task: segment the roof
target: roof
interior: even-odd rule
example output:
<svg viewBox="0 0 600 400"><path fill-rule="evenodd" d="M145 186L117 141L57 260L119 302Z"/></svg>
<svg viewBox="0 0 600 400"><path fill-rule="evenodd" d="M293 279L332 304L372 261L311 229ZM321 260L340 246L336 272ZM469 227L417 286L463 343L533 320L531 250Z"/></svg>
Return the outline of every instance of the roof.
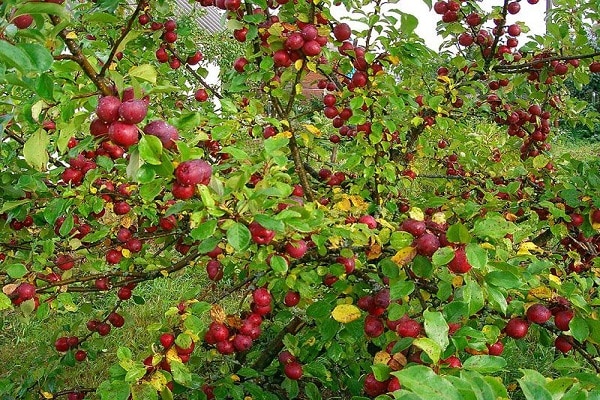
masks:
<svg viewBox="0 0 600 400"><path fill-rule="evenodd" d="M209 32L213 33L222 31L225 29L224 25L222 21L222 11L216 7L212 6L207 7L201 7L206 13L197 19L198 24L203 28ZM190 4L188 0L176 0L176 6L181 12L181 14L186 14L190 12L195 9L195 5Z"/></svg>

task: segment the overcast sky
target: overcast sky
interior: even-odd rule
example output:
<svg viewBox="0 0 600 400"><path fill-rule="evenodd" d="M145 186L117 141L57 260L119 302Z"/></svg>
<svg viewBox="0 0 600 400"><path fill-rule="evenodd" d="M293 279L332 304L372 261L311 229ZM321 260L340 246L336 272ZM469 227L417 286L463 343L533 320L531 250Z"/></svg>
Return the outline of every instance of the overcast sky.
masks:
<svg viewBox="0 0 600 400"><path fill-rule="evenodd" d="M442 39L436 36L436 24L442 17L436 14L432 9L431 12L423 0L407 0L405 1L400 1L393 7L397 7L404 12L412 14L418 18L419 24L417 28L417 32L426 42L429 47L433 49L438 49ZM511 24L520 21L525 23L531 30L530 34L543 34L545 30L544 14L545 10L545 0L540 0L537 5L532 5L525 1L521 1L521 11L515 15L508 15L506 23ZM480 4L483 10L490 11L494 5L503 5L503 0L483 0ZM342 7L338 7L332 10L333 15L343 20L345 12ZM526 42L521 39L521 43Z"/></svg>

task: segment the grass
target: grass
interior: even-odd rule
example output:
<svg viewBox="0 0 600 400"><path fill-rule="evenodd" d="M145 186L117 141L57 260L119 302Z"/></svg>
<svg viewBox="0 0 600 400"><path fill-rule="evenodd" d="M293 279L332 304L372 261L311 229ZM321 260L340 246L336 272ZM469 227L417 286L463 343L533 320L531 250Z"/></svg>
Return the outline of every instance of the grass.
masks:
<svg viewBox="0 0 600 400"><path fill-rule="evenodd" d="M41 321L36 319L28 321L22 318L16 318L17 313L5 314L0 321L0 365L12 367L0 369L0 398L3 398L2 379L7 379L15 384L26 382L28 377L48 382L54 380L58 382L55 391L79 387L96 387L101 382L109 377L108 367L117 361L116 352L119 346L128 346L132 352L134 360L141 360L150 353L151 345L156 341L158 334L147 331L154 323L157 329L164 320L165 311L169 308L177 305L179 301L199 293L205 284L198 276L190 273L181 276L167 279L159 279L141 284L134 290L134 294L144 298L145 304L135 304L130 300L120 311L126 319L125 326L119 329L114 328L108 336L100 339L96 334L83 346L89 349L89 359L74 367L60 367L56 370L50 367L58 366L58 355L52 344L58 335L76 335L80 337L87 333L85 325L88 319L96 317L96 313L88 314L80 311L72 313L52 313L51 317ZM110 309L116 297L112 292L104 299L97 296L86 296L87 305L83 306L84 309L94 304L93 309Z"/></svg>

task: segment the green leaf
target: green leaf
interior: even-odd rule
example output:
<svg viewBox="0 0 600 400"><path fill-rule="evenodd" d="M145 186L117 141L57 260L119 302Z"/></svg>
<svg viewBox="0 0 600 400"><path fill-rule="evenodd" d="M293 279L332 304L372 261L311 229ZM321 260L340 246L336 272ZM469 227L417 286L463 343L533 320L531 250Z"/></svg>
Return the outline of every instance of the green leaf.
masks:
<svg viewBox="0 0 600 400"><path fill-rule="evenodd" d="M485 217L485 219L476 221L473 231L473 235L483 238L501 239L509 233L514 232L514 225L506 220L503 216L492 214Z"/></svg>
<svg viewBox="0 0 600 400"><path fill-rule="evenodd" d="M413 341L413 345L421 349L427 354L434 364L440 360L442 349L438 343L433 340L429 338L425 337L426 338L418 338Z"/></svg>
<svg viewBox="0 0 600 400"><path fill-rule="evenodd" d="M453 385L441 376L437 375L431 368L420 365L406 367L400 371L394 372L391 374L397 376L403 387L407 388L425 400L439 399L450 400L463 400L459 392Z"/></svg>
<svg viewBox="0 0 600 400"><path fill-rule="evenodd" d="M274 272L282 274L286 273L288 269L288 263L284 257L277 255L274 256L270 258L270 265Z"/></svg>
<svg viewBox="0 0 600 400"><path fill-rule="evenodd" d="M141 159L150 164L155 165L160 165L162 162L161 157L163 149L162 143L158 137L151 135L143 135L139 142L138 148L139 150Z"/></svg>
<svg viewBox="0 0 600 400"><path fill-rule="evenodd" d="M463 364L463 369L473 371L475 371L486 374L497 372L503 369L507 365L506 361L503 357L484 355L475 355L468 358Z"/></svg>
<svg viewBox="0 0 600 400"><path fill-rule="evenodd" d="M467 228L461 223L457 223L450 226L447 231L447 238L449 242L456 243L469 243L471 240L471 236Z"/></svg>
<svg viewBox="0 0 600 400"><path fill-rule="evenodd" d="M28 271L24 264L16 263L14 264L8 265L5 270L9 277L15 279L21 278L26 275Z"/></svg>
<svg viewBox="0 0 600 400"><path fill-rule="evenodd" d="M390 237L390 246L395 250L400 250L411 245L414 240L414 238L410 233L402 231L398 231L392 233Z"/></svg>
<svg viewBox="0 0 600 400"><path fill-rule="evenodd" d="M104 381L99 385L95 394L99 395L101 400L127 400L130 394L130 388L129 384L123 381Z"/></svg>
<svg viewBox="0 0 600 400"><path fill-rule="evenodd" d="M35 90L38 95L46 100L53 101L53 93L54 83L48 74L41 74L36 81Z"/></svg>
<svg viewBox="0 0 600 400"><path fill-rule="evenodd" d="M281 385L283 388L287 393L287 398L289 399L293 399L297 397L299 393L299 386L297 381L296 380L292 380L288 378L285 378Z"/></svg>
<svg viewBox="0 0 600 400"><path fill-rule="evenodd" d="M139 191L140 195L144 201L149 202L153 201L164 189L164 185L162 181L156 179L148 183L144 183L140 185Z"/></svg>
<svg viewBox="0 0 600 400"><path fill-rule="evenodd" d="M590 333L589 327L585 319L579 316L575 316L569 323L569 328L572 335L576 340L580 342L584 342L588 337Z"/></svg>
<svg viewBox="0 0 600 400"><path fill-rule="evenodd" d="M270 155L274 153L276 151L288 145L289 141L290 140L284 137L272 137L267 139L264 142L264 148L266 153Z"/></svg>
<svg viewBox="0 0 600 400"><path fill-rule="evenodd" d="M318 388L313 382L309 382L305 384L304 389L304 393L308 398L310 400L319 400L323 399Z"/></svg>
<svg viewBox="0 0 600 400"><path fill-rule="evenodd" d="M25 14L46 14L60 16L61 18L68 19L69 13L64 6L58 4L52 3L39 3L26 3L15 12L14 16Z"/></svg>
<svg viewBox="0 0 600 400"><path fill-rule="evenodd" d="M448 264L454 257L454 250L450 247L441 247L432 255L432 264L435 266L440 266Z"/></svg>
<svg viewBox="0 0 600 400"><path fill-rule="evenodd" d="M210 237L215 233L217 226L217 220L209 220L202 223L195 228L191 230L190 235L194 240L203 240Z"/></svg>
<svg viewBox="0 0 600 400"><path fill-rule="evenodd" d="M133 400L158 400L158 393L156 389L148 382L142 382L139 384L131 387L131 394Z"/></svg>
<svg viewBox="0 0 600 400"><path fill-rule="evenodd" d="M30 136L30 137L23 146L23 154L27 163L31 165L34 168L40 171L45 170L49 161L49 155L47 149L49 142L48 134L44 130L40 129Z"/></svg>
<svg viewBox="0 0 600 400"><path fill-rule="evenodd" d="M251 234L248 228L242 223L237 222L232 225L227 231L227 239L229 243L232 247L238 251L242 251L248 247L251 241Z"/></svg>
<svg viewBox="0 0 600 400"><path fill-rule="evenodd" d="M469 243L465 248L468 262L476 269L484 269L487 263L487 251L477 244L473 243Z"/></svg>
<svg viewBox="0 0 600 400"><path fill-rule="evenodd" d="M157 79L157 73L155 69L152 65L148 64L144 64L135 66L130 69L128 73L129 76L137 78L155 84Z"/></svg>
<svg viewBox="0 0 600 400"><path fill-rule="evenodd" d="M425 310L423 314L424 318L424 324L425 330L427 337L431 339L437 343L441 350L443 352L449 344L449 340L448 335L449 329L448 325L441 312Z"/></svg>
<svg viewBox="0 0 600 400"><path fill-rule="evenodd" d="M372 370L375 377L378 381L383 382L389 379L390 375L391 369L388 365L384 364L373 364L375 365L371 365L371 370Z"/></svg>
<svg viewBox="0 0 600 400"><path fill-rule="evenodd" d="M3 310L12 308L12 304L10 298L5 294L1 292L0 293L0 310Z"/></svg>
<svg viewBox="0 0 600 400"><path fill-rule="evenodd" d="M16 68L18 70L22 72L27 72L33 69L30 58L25 51L11 44L4 40L0 41L0 63L4 64L8 67Z"/></svg>
<svg viewBox="0 0 600 400"><path fill-rule="evenodd" d="M103 226L94 231L83 238L82 241L88 243L93 243L98 241L102 239L107 236L110 232L110 227L104 226Z"/></svg>
<svg viewBox="0 0 600 400"><path fill-rule="evenodd" d="M181 362L177 360L171 360L170 363L171 368L171 372L173 376L174 381L186 387L190 387L192 383L192 375L186 365Z"/></svg>
<svg viewBox="0 0 600 400"><path fill-rule="evenodd" d="M45 47L39 44L35 43L22 43L17 46L24 51L30 59L32 67L37 71L41 72L49 70L53 64L54 60L52 55L49 50Z"/></svg>
<svg viewBox="0 0 600 400"><path fill-rule="evenodd" d="M506 271L495 271L488 273L485 277L485 281L489 284L494 286L508 289L521 287L523 283L521 281L517 276L510 272Z"/></svg>
<svg viewBox="0 0 600 400"><path fill-rule="evenodd" d="M484 298L482 290L478 283L470 279L463 288L463 297L468 306L469 311L469 315L473 315L483 308L484 304Z"/></svg>
<svg viewBox="0 0 600 400"><path fill-rule="evenodd" d="M285 224L282 220L276 219L270 216L262 214L258 214L254 216L254 220L266 229L271 230L278 232L283 232L285 229Z"/></svg>

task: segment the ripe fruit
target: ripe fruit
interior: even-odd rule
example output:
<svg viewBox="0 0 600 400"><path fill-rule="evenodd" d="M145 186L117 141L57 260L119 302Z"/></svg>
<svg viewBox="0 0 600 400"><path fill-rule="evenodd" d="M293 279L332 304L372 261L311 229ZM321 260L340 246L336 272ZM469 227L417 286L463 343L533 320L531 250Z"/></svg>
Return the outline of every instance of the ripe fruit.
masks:
<svg viewBox="0 0 600 400"><path fill-rule="evenodd" d="M197 101L202 102L204 102L209 99L207 98L209 97L207 91L203 88L201 88L196 91L194 96Z"/></svg>
<svg viewBox="0 0 600 400"><path fill-rule="evenodd" d="M108 320L114 327L119 328L123 326L125 322L124 317L121 315L115 312L111 312L108 317Z"/></svg>
<svg viewBox="0 0 600 400"><path fill-rule="evenodd" d="M235 60L233 66L236 71L240 73L244 72L245 68L248 63L248 61L246 58L242 57Z"/></svg>
<svg viewBox="0 0 600 400"><path fill-rule="evenodd" d="M560 311L555 314L554 319L555 326L560 330L563 331L567 331L571 328L569 328L569 324L573 317L574 317L574 313L573 310L568 309L566 310Z"/></svg>
<svg viewBox="0 0 600 400"><path fill-rule="evenodd" d="M83 350L78 350L75 354L74 356L77 361L81 362L85 360L87 356L87 353Z"/></svg>
<svg viewBox="0 0 600 400"><path fill-rule="evenodd" d="M285 296L284 299L284 303L287 307L291 307L295 306L299 303L300 299L300 294L296 292L292 291L288 291Z"/></svg>
<svg viewBox="0 0 600 400"><path fill-rule="evenodd" d="M270 243L275 236L275 232L271 230L265 228L257 222L253 221L248 227L251 233L252 239L254 242L260 245L266 245Z"/></svg>
<svg viewBox="0 0 600 400"><path fill-rule="evenodd" d="M572 349L573 345L573 341L571 337L563 335L559 335L555 340L555 348L563 353L567 353L568 352Z"/></svg>
<svg viewBox="0 0 600 400"><path fill-rule="evenodd" d="M299 240L295 241L286 243L285 248L286 253L292 258L297 259L302 258L308 249L306 242L303 240Z"/></svg>
<svg viewBox="0 0 600 400"><path fill-rule="evenodd" d="M340 23L335 26L333 30L334 37L339 41L344 41L350 38L351 34L351 29L349 25L345 23Z"/></svg>
<svg viewBox="0 0 600 400"><path fill-rule="evenodd" d="M252 340L249 336L241 334L238 334L234 337L233 341L233 345L237 351L241 352L246 351L251 348L252 344Z"/></svg>
<svg viewBox="0 0 600 400"><path fill-rule="evenodd" d="M160 337L160 342L162 346L166 349L170 348L174 343L175 340L175 336L171 333L163 333Z"/></svg>
<svg viewBox="0 0 600 400"><path fill-rule="evenodd" d="M162 144L165 149L170 149L174 147L176 142L179 138L178 130L176 128L162 120L155 120L146 125L143 130L145 134L146 134L158 137Z"/></svg>
<svg viewBox="0 0 600 400"><path fill-rule="evenodd" d="M438 1L434 4L433 8L436 13L440 15L441 15L445 14L448 10L448 5L446 1Z"/></svg>
<svg viewBox="0 0 600 400"><path fill-rule="evenodd" d="M590 72L595 73L600 73L600 62L596 61L595 61L591 63L589 67Z"/></svg>
<svg viewBox="0 0 600 400"><path fill-rule="evenodd" d="M108 134L111 140L116 144L122 146L126 149L130 146L137 143L139 139L138 128L135 124L131 124L119 121L115 121L110 125L109 129Z"/></svg>
<svg viewBox="0 0 600 400"><path fill-rule="evenodd" d="M417 250L418 254L426 256L431 256L437 251L440 246L439 238L435 235L430 233L425 233L417 238L415 241L415 246Z"/></svg>
<svg viewBox="0 0 600 400"><path fill-rule="evenodd" d="M415 338L418 337L421 331L421 324L418 322L405 315L400 320L397 325L396 330L399 336L404 337L411 337Z"/></svg>
<svg viewBox="0 0 600 400"><path fill-rule="evenodd" d="M36 288L32 284L25 282L20 284L16 290L16 292L18 296L21 300L28 300L34 297L36 293Z"/></svg>
<svg viewBox="0 0 600 400"><path fill-rule="evenodd" d="M263 287L261 287L254 290L253 295L253 300L256 305L261 306L261 307L270 305L272 299L271 295L267 289Z"/></svg>
<svg viewBox="0 0 600 400"><path fill-rule="evenodd" d="M177 182L183 185L198 185L196 184L208 185L212 174L212 166L205 161L200 159L191 160L185 161L178 165L174 172Z"/></svg>
<svg viewBox="0 0 600 400"><path fill-rule="evenodd" d="M366 224L369 229L376 229L378 225L377 221L376 220L373 216L369 215L363 215L358 219L358 223L361 223Z"/></svg>
<svg viewBox="0 0 600 400"><path fill-rule="evenodd" d="M500 356L503 352L504 348L504 344L500 341L497 341L496 343L489 345L487 345L488 349L488 354L494 356Z"/></svg>
<svg viewBox="0 0 600 400"><path fill-rule="evenodd" d="M206 266L207 275L210 280L217 281L221 280L223 277L223 270L221 264L218 260L209 260Z"/></svg>
<svg viewBox="0 0 600 400"><path fill-rule="evenodd" d="M365 380L363 386L364 392L368 395L374 397L378 396L386 392L388 386L387 382L381 382L376 379L373 373L366 374Z"/></svg>
<svg viewBox="0 0 600 400"><path fill-rule="evenodd" d="M194 196L196 188L195 185L184 185L180 184L176 181L173 185L171 190L174 198L178 199L185 200L192 198Z"/></svg>
<svg viewBox="0 0 600 400"><path fill-rule="evenodd" d="M123 121L124 122L130 124L136 124L142 121L146 117L148 108L148 103L143 100L132 99L134 100L129 100L122 103L119 108L119 114Z"/></svg>
<svg viewBox="0 0 600 400"><path fill-rule="evenodd" d="M469 271L472 267L469 263L467 259L465 249L461 247L456 249L455 248L454 257L448 264L449 270L455 273L465 273Z"/></svg>
<svg viewBox="0 0 600 400"><path fill-rule="evenodd" d="M364 328L365 334L369 337L374 338L379 336L383 333L385 328L382 320L378 317L371 315L367 315L364 322Z"/></svg>
<svg viewBox="0 0 600 400"><path fill-rule="evenodd" d="M508 34L515 37L520 35L521 31L521 29L519 25L517 24L513 24L509 26L507 30Z"/></svg>
<svg viewBox="0 0 600 400"><path fill-rule="evenodd" d="M302 365L299 363L295 361L294 361L284 365L284 372L285 374L289 379L296 380L300 379L302 377L303 373Z"/></svg>
<svg viewBox="0 0 600 400"><path fill-rule="evenodd" d="M119 116L119 109L121 104L121 100L114 96L104 96L99 99L97 107L95 112L99 119L107 123L111 123L117 120Z"/></svg>
<svg viewBox="0 0 600 400"><path fill-rule="evenodd" d="M409 233L415 237L418 237L425 233L426 229L426 225L423 221L419 221L411 219L406 219L400 227L400 230L405 231Z"/></svg>
<svg viewBox="0 0 600 400"><path fill-rule="evenodd" d="M118 290L117 295L120 300L126 300L130 299L132 295L132 291L130 288L126 287L122 287Z"/></svg>
<svg viewBox="0 0 600 400"><path fill-rule="evenodd" d="M515 2L512 2L507 5L507 9L508 13L513 14L513 15L518 13L520 10L520 5L518 2L514 1Z"/></svg>
<svg viewBox="0 0 600 400"><path fill-rule="evenodd" d="M525 320L521 318L512 318L507 324L504 329L506 335L513 338L518 339L525 337L528 333L529 323Z"/></svg>
<svg viewBox="0 0 600 400"><path fill-rule="evenodd" d="M59 337L55 342L55 349L60 352L65 352L69 350L70 346L69 346L67 337Z"/></svg>
<svg viewBox="0 0 600 400"><path fill-rule="evenodd" d="M106 254L105 258L106 258L107 263L112 264L117 264L121 261L122 257L122 252L119 250L114 249L110 249Z"/></svg>
<svg viewBox="0 0 600 400"><path fill-rule="evenodd" d="M100 336L105 336L109 334L111 330L111 325L108 324L108 323L102 322L104 323L99 323L96 330Z"/></svg>
<svg viewBox="0 0 600 400"><path fill-rule="evenodd" d="M23 14L16 17L12 20L12 23L19 29L25 29L29 27L33 22L33 18L31 15L27 14Z"/></svg>
<svg viewBox="0 0 600 400"><path fill-rule="evenodd" d="M527 319L531 322L539 324L542 324L546 322L551 318L552 314L548 308L541 304L537 303L529 307L526 312Z"/></svg>

